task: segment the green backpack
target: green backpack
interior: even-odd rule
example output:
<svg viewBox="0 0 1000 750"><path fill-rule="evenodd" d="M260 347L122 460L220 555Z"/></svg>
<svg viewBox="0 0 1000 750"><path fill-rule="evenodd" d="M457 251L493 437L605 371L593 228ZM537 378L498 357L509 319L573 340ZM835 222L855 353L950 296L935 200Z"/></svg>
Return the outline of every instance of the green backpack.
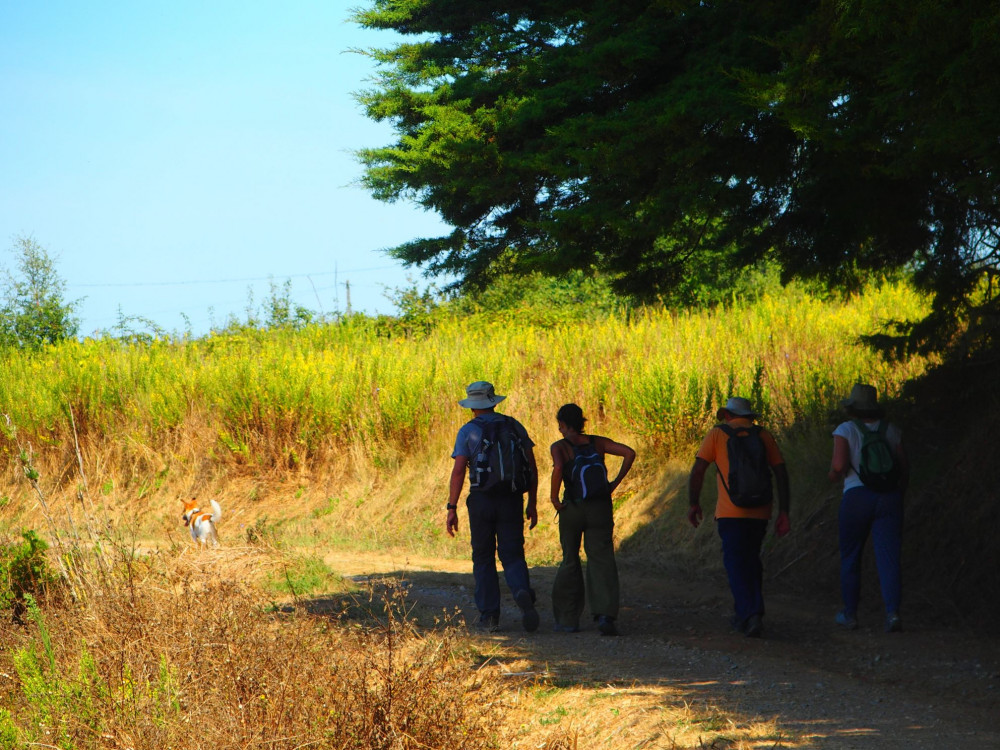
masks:
<svg viewBox="0 0 1000 750"><path fill-rule="evenodd" d="M900 477L900 468L891 446L886 439L888 422L882 419L877 430L870 430L861 420L852 420L862 436L859 465L856 472L864 485L868 488L877 492L887 492L897 489Z"/></svg>

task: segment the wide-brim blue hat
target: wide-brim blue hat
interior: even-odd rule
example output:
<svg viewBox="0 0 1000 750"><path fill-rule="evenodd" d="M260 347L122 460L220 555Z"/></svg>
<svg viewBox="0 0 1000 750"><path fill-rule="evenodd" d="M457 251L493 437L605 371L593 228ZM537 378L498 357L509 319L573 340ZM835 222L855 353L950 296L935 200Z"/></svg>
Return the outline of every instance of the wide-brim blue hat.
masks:
<svg viewBox="0 0 1000 750"><path fill-rule="evenodd" d="M465 408L476 409L488 409L495 406L506 398L506 396L496 394L492 384L485 381L478 381L469 385L466 390L467 394L467 398L457 401L459 405Z"/></svg>

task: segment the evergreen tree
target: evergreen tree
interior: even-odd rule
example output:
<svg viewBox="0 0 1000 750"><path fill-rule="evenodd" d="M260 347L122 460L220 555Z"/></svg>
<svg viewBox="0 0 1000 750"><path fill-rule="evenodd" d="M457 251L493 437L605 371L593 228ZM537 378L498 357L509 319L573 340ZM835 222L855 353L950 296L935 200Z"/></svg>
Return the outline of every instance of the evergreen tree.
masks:
<svg viewBox="0 0 1000 750"><path fill-rule="evenodd" d="M381 200L416 200L455 228L444 237L417 239L394 249L392 254L431 273L457 274L463 284L483 284L500 273L594 268L610 274L618 292L654 296L707 272L715 277L773 256L789 274L815 276L850 289L868 272L907 268L937 294L941 311L954 312L987 274L996 274L1000 219L1000 78L1000 8L991 2L927 0L771 0L767 2L630 0L469 2L462 0L377 0L354 16L365 27L396 30L410 39L391 48L368 51L381 66L373 88L358 95L370 118L391 123L398 137L388 146L359 151L366 186Z"/></svg>

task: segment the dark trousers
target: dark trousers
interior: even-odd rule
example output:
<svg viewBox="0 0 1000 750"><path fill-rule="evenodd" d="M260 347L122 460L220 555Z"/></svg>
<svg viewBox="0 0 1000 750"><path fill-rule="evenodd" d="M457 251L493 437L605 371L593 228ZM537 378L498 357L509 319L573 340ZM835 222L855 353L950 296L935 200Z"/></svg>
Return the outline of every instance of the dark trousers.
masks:
<svg viewBox="0 0 1000 750"><path fill-rule="evenodd" d="M523 508L523 495L491 495L474 492L467 497L471 539L473 570L475 585L475 603L483 618L500 616L500 591L496 560L499 556L507 584L513 594L523 589L531 592L528 569L524 555Z"/></svg>
<svg viewBox="0 0 1000 750"><path fill-rule="evenodd" d="M577 628L584 606L585 595L588 599L593 616L605 615L616 619L619 608L619 579L614 550L613 536L614 524L611 498L584 501L578 504L568 503L559 514L559 529L562 557L552 589L553 614L557 624ZM581 539L586 556L586 579L583 573L580 555Z"/></svg>
<svg viewBox="0 0 1000 750"><path fill-rule="evenodd" d="M759 554L769 521L761 519L733 518L718 518L717 529L722 542L723 560L734 601L734 608L736 620L741 623L754 615L763 615L765 610L762 590L763 568Z"/></svg>
<svg viewBox="0 0 1000 750"><path fill-rule="evenodd" d="M868 535L872 535L875 558L886 614L898 613L901 601L901 543L903 516L902 495L898 492L879 493L863 487L856 487L846 491L842 498L839 516L842 596L845 610L850 614L855 614L860 600L862 554Z"/></svg>

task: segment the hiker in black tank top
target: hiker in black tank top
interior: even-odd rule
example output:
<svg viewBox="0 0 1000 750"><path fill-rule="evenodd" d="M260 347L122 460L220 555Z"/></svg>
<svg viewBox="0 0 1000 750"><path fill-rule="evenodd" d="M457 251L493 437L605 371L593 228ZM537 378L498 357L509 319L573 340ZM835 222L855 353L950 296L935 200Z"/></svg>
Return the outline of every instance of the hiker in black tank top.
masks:
<svg viewBox="0 0 1000 750"><path fill-rule="evenodd" d="M585 419L579 405L565 404L557 413L558 427L564 438L553 443L550 448L553 464L550 487L551 501L559 516L559 528L562 559L553 585L552 603L557 632L577 632L586 598L601 635L618 635L616 620L619 609L619 582L614 552L612 495L631 468L636 455L631 447L602 436L584 434ZM622 463L614 480L608 477L604 462L606 454L621 457ZM585 576L580 555L581 541L587 558Z"/></svg>

